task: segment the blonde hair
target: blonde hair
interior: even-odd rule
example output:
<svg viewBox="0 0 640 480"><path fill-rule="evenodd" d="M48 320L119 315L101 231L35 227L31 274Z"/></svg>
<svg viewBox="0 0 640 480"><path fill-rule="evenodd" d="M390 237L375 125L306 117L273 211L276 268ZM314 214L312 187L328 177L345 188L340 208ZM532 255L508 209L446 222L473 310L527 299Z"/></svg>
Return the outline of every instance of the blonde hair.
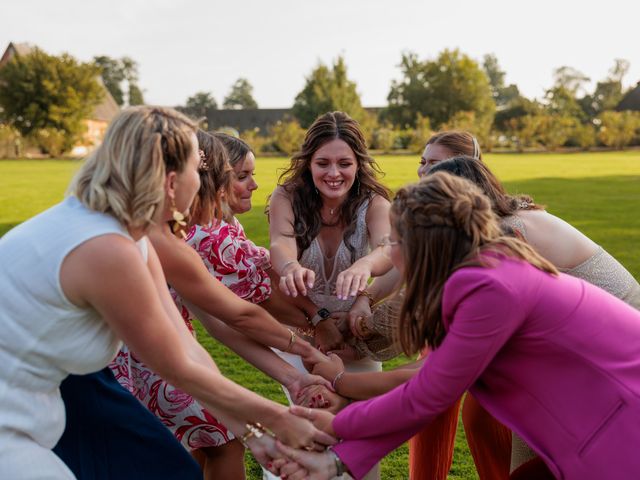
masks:
<svg viewBox="0 0 640 480"><path fill-rule="evenodd" d="M445 336L441 306L444 287L447 280L456 269L469 266L491 266L491 260L481 255L492 250L500 255L521 259L548 273L557 274L556 268L525 243L515 238L503 236L490 201L477 186L465 179L443 172L438 172L427 176L419 183L407 186L399 191L392 204L391 211L394 227L399 236L405 265L405 277L406 289L398 326L398 336L404 352L410 355L422 349L426 343L432 348L438 348Z"/></svg>
<svg viewBox="0 0 640 480"><path fill-rule="evenodd" d="M109 214L128 227L147 229L152 225L156 210L162 207L165 197L164 185L166 174L173 171L181 172L187 163L192 147L191 135L196 133L196 125L184 115L170 108L139 106L129 108L119 113L109 125L102 143L87 159L71 183L68 192L77 197L88 209Z"/></svg>

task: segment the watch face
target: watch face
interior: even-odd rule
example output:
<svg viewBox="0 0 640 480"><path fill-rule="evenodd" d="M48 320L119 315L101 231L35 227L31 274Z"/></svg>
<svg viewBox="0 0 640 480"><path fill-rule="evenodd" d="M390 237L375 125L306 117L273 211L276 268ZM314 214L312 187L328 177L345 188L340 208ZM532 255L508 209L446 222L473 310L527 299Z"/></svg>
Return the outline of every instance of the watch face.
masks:
<svg viewBox="0 0 640 480"><path fill-rule="evenodd" d="M327 319L332 314L325 308L320 308L322 309L318 310L317 315L318 315L323 319Z"/></svg>

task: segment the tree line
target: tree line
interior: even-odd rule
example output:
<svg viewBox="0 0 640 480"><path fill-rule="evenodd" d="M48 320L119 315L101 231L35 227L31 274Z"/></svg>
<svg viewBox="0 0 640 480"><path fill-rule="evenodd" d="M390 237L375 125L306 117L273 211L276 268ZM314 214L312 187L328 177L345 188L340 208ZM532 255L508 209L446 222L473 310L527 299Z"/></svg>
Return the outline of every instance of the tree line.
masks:
<svg viewBox="0 0 640 480"><path fill-rule="evenodd" d="M607 77L598 81L592 91L586 91L589 78L574 68L563 66L554 71L553 83L541 99L527 99L514 84L506 84L505 75L495 55L489 53L479 62L456 49L443 51L434 58L421 59L413 52L404 53L399 64L400 78L391 82L386 106L375 113L363 107L356 83L349 78L345 58L339 57L330 65L319 63L306 78L304 87L295 97L291 116L264 132L254 129L240 134L259 151L271 151L289 154L297 148L307 128L319 114L334 110L344 110L362 124L371 148L381 151L407 150L419 151L432 131L444 129L465 129L474 133L485 149L504 148L519 150L570 147L589 149L595 146L618 148L640 144L640 112L614 110L624 95L623 80L629 69L629 62L616 59ZM0 70L0 145L10 137L21 138L38 146L42 151L55 155L68 150L83 134L83 121L103 98L104 90L99 84L100 80L119 106L144 104L143 90L139 87L138 64L130 57L116 58L97 56L90 62L80 62L67 54L54 56L37 49L29 55L16 57ZM256 109L258 105L253 96L253 87L246 78L238 78L222 102L224 109ZM201 91L188 98L180 109L196 119L206 117L209 110L219 108L212 92Z"/></svg>

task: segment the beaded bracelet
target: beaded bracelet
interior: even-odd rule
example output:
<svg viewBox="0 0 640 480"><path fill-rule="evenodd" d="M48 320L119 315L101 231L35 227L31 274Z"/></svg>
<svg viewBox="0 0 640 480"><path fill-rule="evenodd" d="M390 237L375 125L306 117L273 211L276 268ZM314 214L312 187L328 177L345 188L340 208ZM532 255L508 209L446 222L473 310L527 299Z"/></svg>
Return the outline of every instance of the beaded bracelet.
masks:
<svg viewBox="0 0 640 480"><path fill-rule="evenodd" d="M259 439L265 434L275 437L275 434L261 425L259 422L249 422L244 426L247 428L247 432L246 432L240 437L238 439L242 445L246 448L248 448L247 441L253 437Z"/></svg>
<svg viewBox="0 0 640 480"><path fill-rule="evenodd" d="M364 290L357 292L356 298L359 297L364 296L368 298L369 302L369 306L371 307L375 304L375 300L372 294L369 292L365 290Z"/></svg>

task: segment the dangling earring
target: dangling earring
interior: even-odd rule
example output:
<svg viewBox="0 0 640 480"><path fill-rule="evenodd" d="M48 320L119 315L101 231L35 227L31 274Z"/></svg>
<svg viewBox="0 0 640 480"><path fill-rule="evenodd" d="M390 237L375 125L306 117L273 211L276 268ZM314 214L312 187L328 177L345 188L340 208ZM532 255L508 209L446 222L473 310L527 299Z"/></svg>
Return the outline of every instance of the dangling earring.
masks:
<svg viewBox="0 0 640 480"><path fill-rule="evenodd" d="M171 227L172 233L181 235L182 239L186 239L187 236L184 228L187 224L186 223L184 214L177 210L174 198L171 198L171 212L173 220Z"/></svg>
<svg viewBox="0 0 640 480"><path fill-rule="evenodd" d="M314 186L315 192L318 196L319 194L319 189L318 191L317 187Z"/></svg>

